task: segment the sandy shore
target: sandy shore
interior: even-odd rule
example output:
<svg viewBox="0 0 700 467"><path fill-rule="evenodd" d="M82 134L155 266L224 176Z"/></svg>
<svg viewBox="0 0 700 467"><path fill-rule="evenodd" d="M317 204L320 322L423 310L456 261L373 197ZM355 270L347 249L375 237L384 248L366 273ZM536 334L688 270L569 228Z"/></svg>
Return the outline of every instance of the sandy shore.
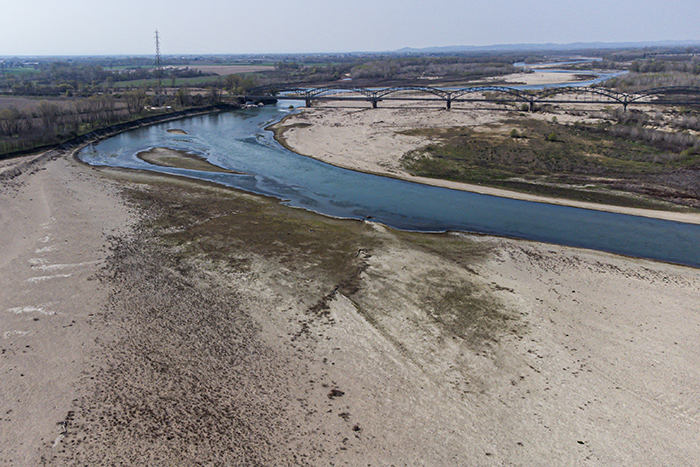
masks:
<svg viewBox="0 0 700 467"><path fill-rule="evenodd" d="M578 77L583 75L582 73L577 71L567 72L557 72L557 73L537 71L536 70L528 73L515 73L495 78L493 80L505 81L507 86L508 84L529 85L549 85L573 82L578 81L584 81L590 78L583 79Z"/></svg>
<svg viewBox="0 0 700 467"><path fill-rule="evenodd" d="M372 223L329 219L221 187L146 173L88 168L64 156L29 162L28 158L4 164L0 188L0 465L446 465L696 466L699 461L700 350L696 341L700 326L700 270L545 244L470 235L425 235L396 232Z"/></svg>
<svg viewBox="0 0 700 467"><path fill-rule="evenodd" d="M169 148L153 148L146 151L141 152L137 154L138 158L155 165L167 167L177 167L192 170L196 170L208 172L227 173L238 173L233 171L220 167L210 163L203 157L183 151L174 150Z"/></svg>
<svg viewBox="0 0 700 467"><path fill-rule="evenodd" d="M126 207L117 196L115 187L107 180L95 177L62 156L54 159L42 156L22 158L4 162L0 178L0 341L2 359L0 363L0 414L0 465L40 465L41 451L60 447L65 422L71 418L81 379L94 365L91 356L102 333L93 321L108 297L108 287L97 280L96 276L106 257L107 236L127 233L132 222Z"/></svg>
<svg viewBox="0 0 700 467"><path fill-rule="evenodd" d="M482 127L498 123L507 117L504 112L488 112L469 109L468 104L451 110L401 107L369 109L366 104L360 108L337 107L333 105L308 109L288 117L272 128L277 128L288 147L298 153L344 168L394 177L420 183L496 196L657 218L699 224L700 214L651 210L607 205L527 194L496 188L411 175L401 166L401 159L406 153L431 143L426 137L401 134L405 131L424 128ZM561 122L579 118L567 115L559 115ZM548 118L543 114L535 114L534 118Z"/></svg>

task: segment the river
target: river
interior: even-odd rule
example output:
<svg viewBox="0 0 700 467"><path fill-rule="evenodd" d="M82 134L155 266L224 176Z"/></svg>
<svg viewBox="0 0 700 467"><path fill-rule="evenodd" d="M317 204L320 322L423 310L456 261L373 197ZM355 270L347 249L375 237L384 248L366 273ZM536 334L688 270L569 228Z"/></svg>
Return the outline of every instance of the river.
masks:
<svg viewBox="0 0 700 467"><path fill-rule="evenodd" d="M246 191L276 198L287 205L341 218L368 219L399 229L418 231L465 231L532 240L585 248L700 267L700 226L669 221L502 198L418 184L339 168L296 154L281 147L264 127L290 113L288 100L283 104L187 118L126 132L84 149L79 156L88 164L150 170L207 180ZM140 160L135 154L156 146L182 150L205 156L210 163L244 174L213 173L155 166ZM169 133L169 128L183 129L188 135Z"/></svg>

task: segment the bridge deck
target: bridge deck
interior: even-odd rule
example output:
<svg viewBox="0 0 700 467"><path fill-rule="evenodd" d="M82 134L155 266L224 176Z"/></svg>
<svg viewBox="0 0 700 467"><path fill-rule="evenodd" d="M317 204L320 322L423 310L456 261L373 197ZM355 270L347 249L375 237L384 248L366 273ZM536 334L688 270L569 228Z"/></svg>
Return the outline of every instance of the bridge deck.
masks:
<svg viewBox="0 0 700 467"><path fill-rule="evenodd" d="M251 89L244 97L248 102L273 97L279 100L304 100L307 106L311 106L312 101L363 101L371 103L374 108L382 101L419 101L443 103L448 109L456 102L483 102L527 104L531 110L538 104L621 104L625 109L630 105L700 105L700 88L692 87L669 87L648 89L635 93L624 93L601 87L565 87L528 90L498 86L482 86L457 89L422 86L400 86L385 88L366 88L347 86L329 86L314 88L304 88L287 85L272 85Z"/></svg>

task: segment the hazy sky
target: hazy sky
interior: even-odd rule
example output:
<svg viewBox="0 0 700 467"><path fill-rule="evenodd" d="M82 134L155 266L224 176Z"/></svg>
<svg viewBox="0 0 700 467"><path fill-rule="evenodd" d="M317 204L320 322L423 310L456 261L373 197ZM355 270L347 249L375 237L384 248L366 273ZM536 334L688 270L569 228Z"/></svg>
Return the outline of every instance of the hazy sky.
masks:
<svg viewBox="0 0 700 467"><path fill-rule="evenodd" d="M694 0L479 0L343 0L257 0L253 1L207 0L0 0L0 55L152 54L154 50L154 31L158 29L162 37L161 52L166 54L254 53L381 51L410 47L527 43L616 42L672 40L700 40L700 9Z"/></svg>

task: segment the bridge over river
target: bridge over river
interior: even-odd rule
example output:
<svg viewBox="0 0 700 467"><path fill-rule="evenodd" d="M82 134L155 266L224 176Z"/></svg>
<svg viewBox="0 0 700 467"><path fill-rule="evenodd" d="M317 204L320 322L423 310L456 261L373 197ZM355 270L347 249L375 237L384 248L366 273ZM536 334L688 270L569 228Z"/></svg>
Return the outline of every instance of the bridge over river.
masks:
<svg viewBox="0 0 700 467"><path fill-rule="evenodd" d="M251 89L244 96L246 101L253 102L273 98L280 100L304 100L307 107L311 107L313 101L363 101L371 103L372 108L377 108L379 103L385 101L410 101L437 102L450 109L453 103L462 102L476 102L519 105L532 111L539 105L552 104L595 104L620 105L626 110L629 105L700 105L700 88L683 86L654 88L633 93L624 93L601 87L581 87L571 86L529 90L499 86L480 86L460 88L453 88L422 86L398 86L383 88L371 88L337 85L311 88L292 85L269 85Z"/></svg>

